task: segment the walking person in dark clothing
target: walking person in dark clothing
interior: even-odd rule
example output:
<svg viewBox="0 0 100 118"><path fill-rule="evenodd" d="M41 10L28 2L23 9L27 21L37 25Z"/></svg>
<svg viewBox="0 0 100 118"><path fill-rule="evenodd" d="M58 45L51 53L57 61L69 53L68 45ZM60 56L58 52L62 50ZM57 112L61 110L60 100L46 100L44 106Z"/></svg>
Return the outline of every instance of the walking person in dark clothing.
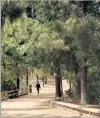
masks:
<svg viewBox="0 0 100 118"><path fill-rule="evenodd" d="M39 93L39 91L41 87L39 82L37 82L36 87L38 95Z"/></svg>

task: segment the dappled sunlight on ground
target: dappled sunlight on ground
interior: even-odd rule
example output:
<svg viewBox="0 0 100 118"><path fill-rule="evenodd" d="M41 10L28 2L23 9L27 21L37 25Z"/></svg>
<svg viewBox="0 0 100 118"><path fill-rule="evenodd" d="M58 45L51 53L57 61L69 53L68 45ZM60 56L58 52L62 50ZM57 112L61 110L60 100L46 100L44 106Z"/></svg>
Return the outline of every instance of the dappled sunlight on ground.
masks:
<svg viewBox="0 0 100 118"><path fill-rule="evenodd" d="M69 109L65 110L62 108L57 108L53 107L48 104L48 100L53 99L54 99L55 95L54 97L55 88L53 85L52 87L49 85L45 85L44 89L42 86L39 96L36 92L36 90L34 90L34 92L28 95L22 96L19 98L7 100L2 102L1 105L1 111L2 115L1 113L2 118L95 118L97 117L93 117L89 115L86 115L86 114L82 116L77 112Z"/></svg>

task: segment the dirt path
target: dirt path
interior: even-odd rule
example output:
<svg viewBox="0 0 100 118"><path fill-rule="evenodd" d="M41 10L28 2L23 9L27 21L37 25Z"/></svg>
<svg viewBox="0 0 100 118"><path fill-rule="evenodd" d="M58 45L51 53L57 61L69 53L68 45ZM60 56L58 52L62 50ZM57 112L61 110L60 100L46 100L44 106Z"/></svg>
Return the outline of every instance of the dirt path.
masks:
<svg viewBox="0 0 100 118"><path fill-rule="evenodd" d="M89 115L85 115L81 116L80 115L78 112L70 110L71 109L65 110L61 108L52 108L50 105L49 106L47 101L50 99L54 98L54 93L55 89L54 86L49 85L45 85L45 86L43 89L42 87L39 95L38 96L34 88L33 93L25 96L19 97L21 98L12 99L5 101L4 100L1 104L1 117L4 118L97 118Z"/></svg>

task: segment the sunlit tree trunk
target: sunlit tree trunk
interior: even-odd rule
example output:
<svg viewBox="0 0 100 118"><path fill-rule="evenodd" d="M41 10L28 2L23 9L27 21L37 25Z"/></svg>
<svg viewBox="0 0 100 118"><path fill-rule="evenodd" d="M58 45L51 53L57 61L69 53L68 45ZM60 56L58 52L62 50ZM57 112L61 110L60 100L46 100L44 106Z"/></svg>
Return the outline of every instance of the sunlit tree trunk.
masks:
<svg viewBox="0 0 100 118"><path fill-rule="evenodd" d="M86 103L86 83L87 73L87 69L88 68L84 67L83 68L82 67L80 71L80 75L81 89L81 103Z"/></svg>

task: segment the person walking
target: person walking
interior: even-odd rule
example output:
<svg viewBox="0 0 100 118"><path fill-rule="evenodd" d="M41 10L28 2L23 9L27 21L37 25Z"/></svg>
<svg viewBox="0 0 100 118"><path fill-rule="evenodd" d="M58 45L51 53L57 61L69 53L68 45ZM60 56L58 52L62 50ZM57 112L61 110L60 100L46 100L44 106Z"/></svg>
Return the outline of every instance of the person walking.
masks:
<svg viewBox="0 0 100 118"><path fill-rule="evenodd" d="M37 82L36 87L38 95L39 93L39 91L41 87L39 82Z"/></svg>

